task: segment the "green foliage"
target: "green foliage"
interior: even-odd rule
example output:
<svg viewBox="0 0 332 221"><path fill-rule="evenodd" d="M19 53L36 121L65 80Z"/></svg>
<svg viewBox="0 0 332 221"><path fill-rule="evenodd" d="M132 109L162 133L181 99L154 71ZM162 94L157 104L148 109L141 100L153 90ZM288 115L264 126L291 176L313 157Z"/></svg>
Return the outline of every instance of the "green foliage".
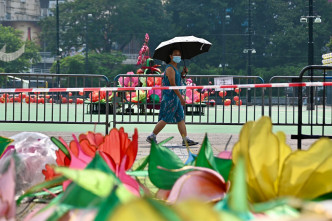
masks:
<svg viewBox="0 0 332 221"><path fill-rule="evenodd" d="M93 1L87 0L76 1L69 1L59 5L60 23L61 48L65 51L69 51L73 46L77 49L82 47L86 42L86 35L88 40L89 49L100 52L110 52L113 43L117 45L116 49L123 49L133 38L141 40L146 32L151 33L151 38L157 41L151 45L154 47L159 43L159 39L163 34L163 25L165 20L161 1L147 0L125 1L119 1L97 0ZM55 38L56 31L55 26L56 22L55 17L48 17L40 22L43 31L41 37L47 44L47 49L55 52L56 45ZM92 14L89 18L88 14Z"/></svg>
<svg viewBox="0 0 332 221"><path fill-rule="evenodd" d="M114 53L99 53L101 54L94 53L90 53L88 60L89 64L88 66L89 68L86 72L85 56L80 54L66 57L60 60L60 70L62 74L80 74L84 73L95 74L105 75L111 79L118 74L127 72L118 72L125 70L125 66L121 64L125 58L120 52L116 52ZM56 68L56 61L51 68L51 72L55 74ZM116 72L113 70L117 70Z"/></svg>
<svg viewBox="0 0 332 221"><path fill-rule="evenodd" d="M15 73L23 72L28 70L31 65L40 61L40 57L38 53L39 49L34 42L29 41L23 42L21 39L22 32L18 31L11 27L7 27L0 25L0 49L6 44L6 53L14 52L21 48L25 43L25 50L24 54L17 59L13 61L9 62L0 61L0 72Z"/></svg>
<svg viewBox="0 0 332 221"><path fill-rule="evenodd" d="M329 42L328 42L326 46L328 47L331 52L332 50L332 37L331 37Z"/></svg>
<svg viewBox="0 0 332 221"><path fill-rule="evenodd" d="M150 33L150 43L151 55L158 44L175 36L193 35L207 39L213 44L209 52L186 61L190 69L190 74L215 75L247 75L247 56L242 50L248 48L248 0L225 1L209 0L180 0L156 1L152 0L116 1L98 0L94 1L84 0L60 3L60 46L66 54L73 47L83 50L87 41L90 49L98 54L110 53L112 49L121 51L131 40L141 41L146 33ZM253 46L257 53L252 55L252 75L260 75L266 82L273 74L280 75L298 75L301 68L307 64L308 23L300 23L299 18L308 15L307 2L302 0L279 1L267 0L255 0L252 6L252 36ZM314 24L315 64L321 64L321 55L326 52L328 47L332 51L332 43L330 39L332 27L332 20L327 18L332 17L332 4L327 1L315 2L315 14L322 16L322 23ZM117 74L129 71L135 71L136 67L116 64L108 64L107 56L97 62L92 68L91 73L105 74L111 78ZM47 48L55 52L55 16L41 20L42 32L41 38L47 43ZM228 64L223 73L219 64ZM76 72L85 73L83 64ZM230 19L225 19L227 14ZM90 13L93 17L87 17Z"/></svg>

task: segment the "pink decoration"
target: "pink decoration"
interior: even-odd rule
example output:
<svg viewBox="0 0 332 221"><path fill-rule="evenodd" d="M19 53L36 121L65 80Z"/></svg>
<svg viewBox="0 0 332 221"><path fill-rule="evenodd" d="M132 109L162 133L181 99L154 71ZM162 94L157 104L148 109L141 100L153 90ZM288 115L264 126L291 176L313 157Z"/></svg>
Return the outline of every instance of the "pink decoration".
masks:
<svg viewBox="0 0 332 221"><path fill-rule="evenodd" d="M171 203L179 202L181 201L195 198L199 200L209 202L214 201L218 201L224 198L225 194L228 190L229 186L229 183L226 183L224 179L220 174L213 170L207 168L199 167L186 167L189 169L195 169L187 173L180 177L175 183L168 197L167 201Z"/></svg>
<svg viewBox="0 0 332 221"><path fill-rule="evenodd" d="M0 175L0 220L15 220L16 205L15 196L15 164L14 159L10 159L10 164L7 170L7 171Z"/></svg>
<svg viewBox="0 0 332 221"><path fill-rule="evenodd" d="M227 159L232 159L232 151L224 151L220 152L218 156L217 155L218 158Z"/></svg>

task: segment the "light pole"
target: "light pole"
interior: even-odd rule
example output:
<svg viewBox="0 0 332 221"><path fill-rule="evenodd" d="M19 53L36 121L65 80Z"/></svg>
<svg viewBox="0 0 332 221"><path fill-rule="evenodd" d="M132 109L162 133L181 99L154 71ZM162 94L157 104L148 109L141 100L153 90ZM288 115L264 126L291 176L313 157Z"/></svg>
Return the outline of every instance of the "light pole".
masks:
<svg viewBox="0 0 332 221"><path fill-rule="evenodd" d="M252 27L251 8L251 0L248 0L248 40L247 44L248 48L243 50L243 53L247 53L247 74L249 78L248 83L250 84L251 82L250 77L252 76L251 63L251 55L257 52L256 51L256 50L252 48ZM248 89L248 96L247 105L251 105L251 92L249 87Z"/></svg>
<svg viewBox="0 0 332 221"><path fill-rule="evenodd" d="M59 34L59 5L58 0L56 0L56 49L57 57L56 61L57 59L56 70L56 74L60 74L60 47L59 43L60 39ZM58 87L60 87L59 80L58 78Z"/></svg>
<svg viewBox="0 0 332 221"><path fill-rule="evenodd" d="M85 32L85 45L86 43L85 52L86 52L85 55L85 71L87 75L89 72L88 56L89 51L88 40L88 26L89 18L92 17L92 14L87 14L86 17Z"/></svg>
<svg viewBox="0 0 332 221"><path fill-rule="evenodd" d="M230 19L230 15L227 15L227 12L230 12L230 9L225 9L221 14L221 21L222 23L221 28L222 46L222 61L220 65L219 63L219 68L222 68L222 74L225 75L225 67L228 67L228 65L225 60L226 55L225 53L226 49L225 45L226 41L225 28L225 24L229 24Z"/></svg>
<svg viewBox="0 0 332 221"><path fill-rule="evenodd" d="M308 10L309 8L309 12L308 16L301 16L300 21L302 23L308 23L308 65L314 65L314 49L313 30L313 23L321 23L321 19L320 16L314 16L313 9L313 0L309 0L309 5ZM308 101L307 110L314 110L314 101L313 96L314 98L314 92L313 87L310 87L309 91L310 95L310 104ZM313 70L310 70L311 82L313 81Z"/></svg>

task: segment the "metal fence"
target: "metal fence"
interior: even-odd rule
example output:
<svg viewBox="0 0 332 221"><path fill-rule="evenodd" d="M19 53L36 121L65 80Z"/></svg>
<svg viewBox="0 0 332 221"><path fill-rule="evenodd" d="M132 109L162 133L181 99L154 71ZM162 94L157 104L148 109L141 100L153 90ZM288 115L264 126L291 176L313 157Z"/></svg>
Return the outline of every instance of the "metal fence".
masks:
<svg viewBox="0 0 332 221"><path fill-rule="evenodd" d="M224 89L223 96L219 95L220 91L211 90L206 93L200 89L183 92L188 95L185 99L187 103L185 107L185 120L186 124L215 125L241 125L250 120L255 120L264 114L267 107L264 103L264 94L265 88L242 89L242 91L238 91L230 88L231 89ZM158 118L160 103L155 101L147 96L147 99L142 101L133 101L133 97L145 97L146 91L138 91L133 93L123 87L121 92L119 92L113 98L113 103L117 103L113 107L113 122L113 128L118 124L154 124L158 122ZM227 80L231 79L232 84L264 83L263 79L258 76L240 76L202 75L192 75L188 77L197 85L206 85L215 81L226 79ZM119 81L124 82L131 82L128 86L132 86L133 83L137 84L138 79L142 82L147 82L149 77L150 82L150 86L154 86L162 75L128 75L124 74L116 77L114 81L114 86L117 86ZM248 96L251 96L251 100L250 105L248 105ZM150 94L158 93L155 91ZM196 102L191 101L196 100Z"/></svg>
<svg viewBox="0 0 332 221"><path fill-rule="evenodd" d="M65 89L60 92L54 92L50 90L46 93L35 94L30 92L26 94L11 92L0 95L0 122L21 123L81 124L100 124L105 125L107 134L111 121L113 127L123 124L157 124L160 105L160 99L158 95L161 91L151 90L150 92L142 90L132 91L134 86L143 86L142 82L148 86L154 86L161 81L161 75L120 75L115 78L113 86L118 86L120 80L122 85L117 92L105 91L100 91L100 87L111 86L107 78L102 75L55 75L45 74L41 75L25 74L0 74L0 88L55 88L59 91L59 86ZM208 90L201 88L182 91L187 102L185 108L185 118L186 124L199 125L241 125L248 121L255 120L265 115L270 115L273 125L297 126L297 134L293 134L292 138L298 140L298 148L301 149L301 139L312 139L327 135L326 126L332 126L332 87L300 87L268 88L264 86L257 88L229 88L217 90ZM332 77L328 76L328 72L332 67L324 66L311 66L303 68L299 76L276 76L270 79L269 83L310 82L316 81L324 82L331 81ZM235 85L252 84L261 84L265 82L259 76L229 76L211 75L207 76L193 75L188 77L197 85L207 85L231 79L231 84ZM69 92L64 88L76 88L74 93Z"/></svg>
<svg viewBox="0 0 332 221"><path fill-rule="evenodd" d="M292 139L298 139L298 149L301 149L301 143L302 139L317 139L323 136L326 137L332 138L332 136L328 136L325 131L326 126L332 126L332 123L331 92L327 93L328 92L327 88L331 91L331 87L324 86L320 89L321 93L317 93L317 88L311 87L305 91L307 91L307 109L308 115L304 114L303 107L303 94L305 94L302 88L298 88L298 114L297 133L296 135L292 135ZM314 81L316 76L322 76L321 82L326 82L331 80L331 77L327 77L327 72L332 70L332 66L324 66L319 65L315 66L308 66L302 69L299 76L299 82L303 82L309 76L311 82ZM308 132L303 132L303 127L307 125L310 128ZM327 96L328 93L331 96ZM329 102L326 102L328 98ZM329 103L330 105L326 104Z"/></svg>
<svg viewBox="0 0 332 221"><path fill-rule="evenodd" d="M54 92L36 93L32 92L20 93L13 92L0 94L0 123L25 123L70 124L101 124L106 125L106 132L109 125L104 113L99 111L103 109L94 103L85 101L91 93L85 91L72 93L63 90L60 92ZM37 74L15 73L8 73L4 74L0 73L0 88L21 88L27 91L32 91L28 88L46 88L61 88L96 88L109 86L109 82L108 78L102 75L88 75L84 74L80 75L52 74ZM103 95L99 93L98 95L99 99Z"/></svg>

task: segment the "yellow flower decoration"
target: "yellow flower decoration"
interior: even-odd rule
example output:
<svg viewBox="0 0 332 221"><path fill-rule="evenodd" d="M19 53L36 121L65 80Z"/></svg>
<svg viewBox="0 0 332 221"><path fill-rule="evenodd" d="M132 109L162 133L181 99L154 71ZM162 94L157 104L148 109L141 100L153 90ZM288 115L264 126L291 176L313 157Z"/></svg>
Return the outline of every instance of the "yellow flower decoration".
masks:
<svg viewBox="0 0 332 221"><path fill-rule="evenodd" d="M292 196L304 199L313 199L327 193L332 192L332 141L327 138L322 138L316 142L307 150L299 150L292 152L291 148L286 144L286 135L282 132L272 133L272 124L269 117L263 117L255 122L247 122L243 127L241 131L239 140L235 145L233 149L233 161L235 165L241 155L245 156L247 175L246 180L248 188L248 197L251 202L262 202L283 196Z"/></svg>

